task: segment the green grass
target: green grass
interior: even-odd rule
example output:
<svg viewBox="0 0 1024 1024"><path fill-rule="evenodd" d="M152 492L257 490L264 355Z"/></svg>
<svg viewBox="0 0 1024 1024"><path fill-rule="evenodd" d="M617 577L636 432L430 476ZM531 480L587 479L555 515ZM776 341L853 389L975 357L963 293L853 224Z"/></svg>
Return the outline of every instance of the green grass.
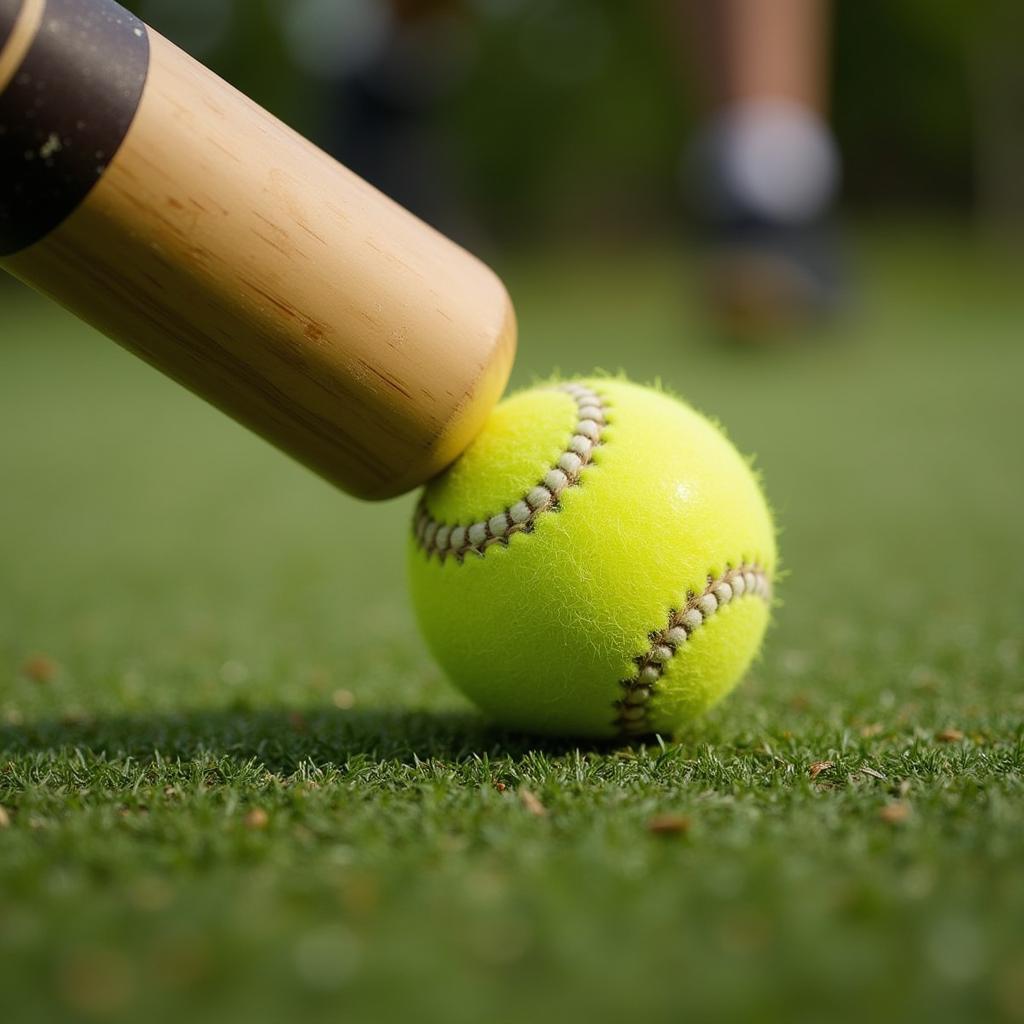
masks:
<svg viewBox="0 0 1024 1024"><path fill-rule="evenodd" d="M403 547L411 500L363 506L335 492L57 310L18 290L0 290L0 800L0 995L6 1020L269 1021L316 1019L441 1021L762 1019L1024 1020L1024 745L1021 407L1024 295L1010 269L951 232L870 237L862 247L860 303L840 334L776 351L744 351L707 344L687 279L692 268L671 256L548 257L509 272L523 323L518 379L601 367L664 381L725 422L741 449L755 451L780 520L788 577L763 660L731 700L668 745L613 749L544 744L490 729L444 682L416 635L403 584ZM687 830L654 835L647 822L666 812L686 816ZM532 814L521 788L539 797L548 814Z"/></svg>

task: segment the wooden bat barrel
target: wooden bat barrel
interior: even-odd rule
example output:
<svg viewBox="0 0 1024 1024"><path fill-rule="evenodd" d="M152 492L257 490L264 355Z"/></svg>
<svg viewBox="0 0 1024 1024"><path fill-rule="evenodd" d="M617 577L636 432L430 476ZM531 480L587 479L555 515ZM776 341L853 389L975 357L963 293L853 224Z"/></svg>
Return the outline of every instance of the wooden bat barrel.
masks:
<svg viewBox="0 0 1024 1024"><path fill-rule="evenodd" d="M515 318L505 287L484 264L398 206L110 0L0 0L0 265L353 495L375 499L403 493L440 471L469 444L506 385L515 349Z"/></svg>

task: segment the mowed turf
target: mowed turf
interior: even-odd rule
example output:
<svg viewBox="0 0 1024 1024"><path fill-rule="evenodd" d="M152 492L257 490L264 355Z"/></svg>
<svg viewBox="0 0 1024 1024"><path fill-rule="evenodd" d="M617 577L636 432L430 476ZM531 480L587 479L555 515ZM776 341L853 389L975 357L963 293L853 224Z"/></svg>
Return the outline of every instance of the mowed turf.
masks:
<svg viewBox="0 0 1024 1024"><path fill-rule="evenodd" d="M671 255L548 257L507 267L522 319L519 384L552 371L624 370L640 381L658 378L722 421L742 450L755 452L779 520L786 576L763 660L734 696L672 743L604 748L542 743L490 729L444 682L416 635L402 568L412 498L373 506L347 499L53 307L20 290L0 289L0 944L0 996L5 1020L377 1021L668 1020L1024 1020L1024 580L1022 418L1024 298L1012 265L951 232L889 234L863 240L857 303L843 329L814 343L760 351L712 345L696 312L691 265Z"/></svg>

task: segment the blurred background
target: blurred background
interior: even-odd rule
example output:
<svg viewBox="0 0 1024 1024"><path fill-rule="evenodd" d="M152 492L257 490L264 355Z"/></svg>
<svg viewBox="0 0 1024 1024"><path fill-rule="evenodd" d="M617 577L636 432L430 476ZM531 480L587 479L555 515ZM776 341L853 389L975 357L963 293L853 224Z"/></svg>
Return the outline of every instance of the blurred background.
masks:
<svg viewBox="0 0 1024 1024"><path fill-rule="evenodd" d="M332 152L368 169L391 191L448 230L470 236L473 228L496 245L524 239L612 238L674 231L683 206L678 170L685 144L699 128L701 101L684 4L667 0L559 0L400 0L130 0L129 8L291 125ZM861 216L953 214L1004 236L1024 233L1024 67L1019 59L1024 17L1016 0L991 0L974 4L928 0L868 0L833 7L830 118L843 158L843 195L848 208ZM353 123L362 113L353 83L379 62L399 19L408 26L403 73L416 83L394 102L408 107L427 165L381 168L388 160L369 157ZM425 169L434 172L434 195L418 195Z"/></svg>
<svg viewBox="0 0 1024 1024"><path fill-rule="evenodd" d="M820 0L788 0L772 5L750 0L643 0L625 5L614 0L199 0L128 0L128 6L163 34L414 212L507 272L507 255L644 245L697 251L712 258L680 271L682 289L694 285L727 329L825 319L858 303L857 239L883 226L944 225L1011 258L1024 246L1024 14L1016 0L990 0L972 5L924 0L830 4ZM756 102L781 98L796 108L765 113Z"/></svg>
<svg viewBox="0 0 1024 1024"><path fill-rule="evenodd" d="M972 5L924 0L830 4L820 0L787 0L775 6L740 0L715 5L704 0L563 0L555 5L539 0L127 0L127 6L173 41L424 219L499 266L505 254L655 243L717 251L766 247L794 266L812 292L795 303L831 314L858 293L850 240L881 225L951 224L1008 255L1018 255L1024 236L1024 13L1016 0L990 0ZM804 184L804 194L822 191L820 207L796 212L809 225L779 227L744 195L730 193L727 116L753 97L792 93L821 122L823 154L836 165ZM766 52L778 61L808 65L789 76L744 69ZM781 170L791 180L814 154L795 147ZM749 140L763 166L756 135L731 127L733 144ZM779 150L792 141L783 128L771 137ZM748 23L738 34L728 20ZM748 8L772 13L751 19Z"/></svg>

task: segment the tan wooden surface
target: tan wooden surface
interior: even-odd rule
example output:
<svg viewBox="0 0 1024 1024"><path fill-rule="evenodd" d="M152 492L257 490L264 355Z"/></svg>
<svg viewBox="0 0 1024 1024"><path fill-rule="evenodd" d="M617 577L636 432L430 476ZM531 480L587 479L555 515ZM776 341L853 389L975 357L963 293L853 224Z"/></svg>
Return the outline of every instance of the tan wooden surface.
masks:
<svg viewBox="0 0 1024 1024"><path fill-rule="evenodd" d="M151 65L141 105L120 151L83 204L49 236L2 262L9 270L352 494L373 499L402 493L439 471L468 445L507 383L515 346L515 318L503 284L485 265L399 207L151 30Z"/></svg>
<svg viewBox="0 0 1024 1024"><path fill-rule="evenodd" d="M0 93L4 90L16 72L39 29L43 16L45 0L25 0L17 14L9 37L0 51Z"/></svg>

